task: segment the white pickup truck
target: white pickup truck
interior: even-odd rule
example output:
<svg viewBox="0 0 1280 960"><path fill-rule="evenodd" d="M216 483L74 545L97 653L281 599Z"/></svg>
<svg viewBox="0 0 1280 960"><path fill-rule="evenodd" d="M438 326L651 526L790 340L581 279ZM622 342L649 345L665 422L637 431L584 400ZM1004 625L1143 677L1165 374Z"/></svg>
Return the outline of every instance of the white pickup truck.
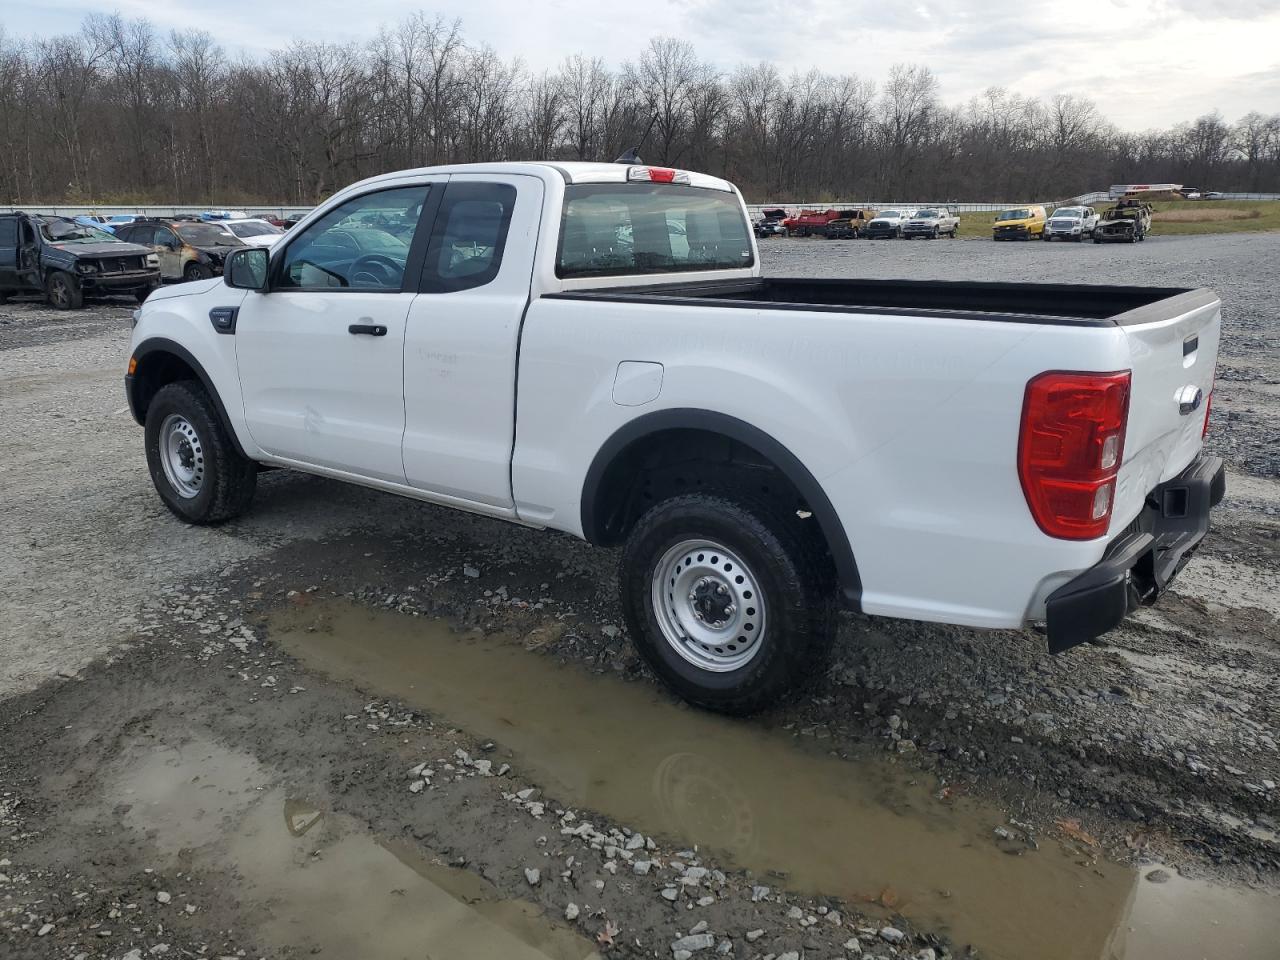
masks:
<svg viewBox="0 0 1280 960"><path fill-rule="evenodd" d="M261 466L288 467L622 548L619 581L630 637L658 674L690 702L731 713L761 709L822 670L841 603L861 613L1000 629L1043 624L1052 652L1094 638L1161 592L1201 540L1224 489L1222 461L1201 454L1218 347L1220 302L1207 290L762 277L747 210L733 185L708 175L633 164L509 163L432 168L387 174L350 186L317 209L273 247L236 249L222 277L156 291L136 314L125 387L159 496L180 519L200 525L228 520L248 508Z"/></svg>

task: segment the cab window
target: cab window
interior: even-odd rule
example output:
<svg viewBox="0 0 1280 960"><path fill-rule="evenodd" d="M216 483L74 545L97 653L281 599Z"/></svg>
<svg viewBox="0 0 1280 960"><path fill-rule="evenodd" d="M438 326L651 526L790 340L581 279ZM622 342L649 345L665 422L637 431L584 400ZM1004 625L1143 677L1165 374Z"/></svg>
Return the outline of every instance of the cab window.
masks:
<svg viewBox="0 0 1280 960"><path fill-rule="evenodd" d="M412 240L429 192L429 186L424 184L381 191L356 197L332 209L290 240L278 265L272 287L278 289L337 291L351 289L367 291L397 292L402 289Z"/></svg>
<svg viewBox="0 0 1280 960"><path fill-rule="evenodd" d="M507 184L455 182L446 187L427 254L421 288L423 292L456 292L486 285L496 278L500 269L517 192L515 188Z"/></svg>

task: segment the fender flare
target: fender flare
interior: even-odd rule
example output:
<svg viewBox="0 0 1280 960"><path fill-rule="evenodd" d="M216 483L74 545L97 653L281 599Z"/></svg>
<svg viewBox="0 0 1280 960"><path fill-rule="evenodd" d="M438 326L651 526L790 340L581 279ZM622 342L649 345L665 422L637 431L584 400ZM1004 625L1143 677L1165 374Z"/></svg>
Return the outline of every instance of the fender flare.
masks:
<svg viewBox="0 0 1280 960"><path fill-rule="evenodd" d="M717 433L750 447L769 459L799 491L818 523L834 561L844 600L854 611L860 611L862 588L856 561L844 526L825 491L805 465L789 450L772 436L744 421L722 413L696 408L672 408L643 415L623 425L606 440L592 460L583 484L580 505L583 535L590 543L601 543L605 539L595 520L595 502L607 470L621 452L632 443L647 436L670 429L697 429Z"/></svg>
<svg viewBox="0 0 1280 960"><path fill-rule="evenodd" d="M168 353L177 357L193 370L202 386L211 399L221 423L237 453L247 459L251 459L244 450L234 429L221 398L204 368L189 350L172 340L162 337L151 337L141 342L131 355L140 365L148 354ZM126 375L125 380L126 394L132 416L139 425L145 425L145 416L141 410L137 395L138 379L137 375Z"/></svg>

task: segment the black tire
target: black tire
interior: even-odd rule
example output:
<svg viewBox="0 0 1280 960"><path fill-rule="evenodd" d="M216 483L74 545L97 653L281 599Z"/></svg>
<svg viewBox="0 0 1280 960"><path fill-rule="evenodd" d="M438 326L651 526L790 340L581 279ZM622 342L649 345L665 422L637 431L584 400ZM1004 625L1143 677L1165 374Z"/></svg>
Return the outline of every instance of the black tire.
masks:
<svg viewBox="0 0 1280 960"><path fill-rule="evenodd" d="M147 409L145 428L145 452L153 483L163 502L179 518L191 524L208 525L226 521L244 512L251 502L256 488L257 467L255 463L239 454L221 422L211 399L199 383L188 380L169 383L157 392ZM160 449L162 426L171 415L177 415L188 422L199 439L199 452L202 456L203 478L196 496L184 497L166 476Z"/></svg>
<svg viewBox="0 0 1280 960"><path fill-rule="evenodd" d="M937 228L935 227L932 232L930 239L935 240L939 239L940 234Z"/></svg>
<svg viewBox="0 0 1280 960"><path fill-rule="evenodd" d="M1101 244L1103 241L1101 237L1094 235L1092 239L1095 244Z"/></svg>
<svg viewBox="0 0 1280 960"><path fill-rule="evenodd" d="M212 277L212 271L208 266L192 261L185 266L183 272L183 280L187 282L207 279Z"/></svg>
<svg viewBox="0 0 1280 960"><path fill-rule="evenodd" d="M134 295L136 300L139 304L143 303L152 292L158 288L158 286L149 286L151 287L142 288L134 291Z"/></svg>
<svg viewBox="0 0 1280 960"><path fill-rule="evenodd" d="M83 292L77 279L72 275L64 271L51 271L46 281L46 296L48 303L56 309L63 310L79 309L83 304Z"/></svg>
<svg viewBox="0 0 1280 960"><path fill-rule="evenodd" d="M731 494L698 493L675 497L655 505L637 522L622 551L619 578L624 615L635 648L655 672L675 693L696 706L732 715L746 715L778 703L790 689L821 675L834 638L836 624L835 579L830 560L799 523L766 504L744 501ZM754 655L735 669L719 672L700 667L684 657L665 636L652 597L652 585L665 554L684 540L706 539L736 553L756 582L768 616Z"/></svg>

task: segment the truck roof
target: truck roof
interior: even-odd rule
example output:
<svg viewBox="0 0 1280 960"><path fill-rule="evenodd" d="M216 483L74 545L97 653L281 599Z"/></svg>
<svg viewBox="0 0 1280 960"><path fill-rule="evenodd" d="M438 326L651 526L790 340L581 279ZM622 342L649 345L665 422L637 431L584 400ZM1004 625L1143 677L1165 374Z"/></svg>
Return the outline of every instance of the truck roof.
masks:
<svg viewBox="0 0 1280 960"><path fill-rule="evenodd" d="M384 181L398 180L407 176L433 174L475 174L491 173L524 174L545 177L552 174L558 175L567 183L624 183L628 181L628 170L632 167L661 167L655 164L632 164L572 161L521 161L443 165L394 171L372 177L351 186L357 187ZM680 171L688 174L690 186L727 191L733 191L730 181L693 171Z"/></svg>

